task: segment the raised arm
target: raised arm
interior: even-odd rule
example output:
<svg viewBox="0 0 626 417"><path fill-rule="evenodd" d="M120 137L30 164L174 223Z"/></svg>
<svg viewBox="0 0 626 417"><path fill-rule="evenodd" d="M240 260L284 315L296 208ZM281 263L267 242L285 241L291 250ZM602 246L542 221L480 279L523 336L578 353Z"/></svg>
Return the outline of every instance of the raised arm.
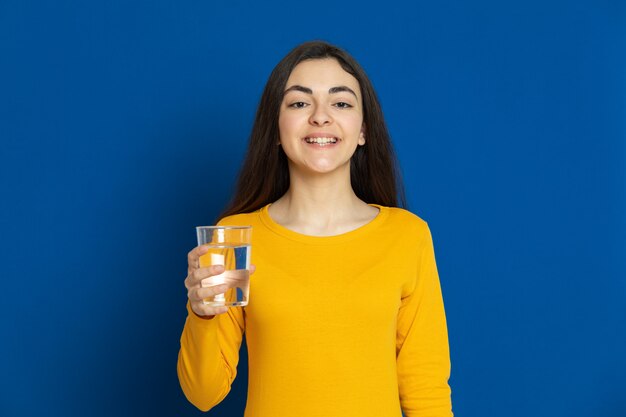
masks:
<svg viewBox="0 0 626 417"><path fill-rule="evenodd" d="M214 266L206 268L199 268L198 258L206 249L198 246L188 254L188 275L185 281L189 300L187 306L188 314L181 337L177 368L178 376L181 387L188 400L201 410L207 411L225 398L236 375L240 347L245 327L244 314L242 308L210 307L202 303L202 299L227 291L228 286L224 285L209 287L201 287L201 280L224 271L222 266Z"/></svg>

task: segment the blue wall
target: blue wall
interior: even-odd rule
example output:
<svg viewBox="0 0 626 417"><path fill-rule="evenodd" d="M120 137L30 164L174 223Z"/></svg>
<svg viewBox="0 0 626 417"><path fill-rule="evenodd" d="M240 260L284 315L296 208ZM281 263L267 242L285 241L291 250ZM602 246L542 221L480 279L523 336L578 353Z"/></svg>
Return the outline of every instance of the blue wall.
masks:
<svg viewBox="0 0 626 417"><path fill-rule="evenodd" d="M626 2L593 0L504 2L455 0L369 7L361 1L335 3L164 1L101 2L4 0L0 5L0 168L2 250L0 416L198 416L179 390L175 368L180 333L184 321L186 252L195 245L194 225L211 223L228 198L264 82L277 61L298 42L319 37L344 46L363 64L378 90L403 168L411 209L429 222L432 228L447 311L452 359L453 406L458 417L626 416ZM231 394L210 416L240 416L245 403L245 359Z"/></svg>

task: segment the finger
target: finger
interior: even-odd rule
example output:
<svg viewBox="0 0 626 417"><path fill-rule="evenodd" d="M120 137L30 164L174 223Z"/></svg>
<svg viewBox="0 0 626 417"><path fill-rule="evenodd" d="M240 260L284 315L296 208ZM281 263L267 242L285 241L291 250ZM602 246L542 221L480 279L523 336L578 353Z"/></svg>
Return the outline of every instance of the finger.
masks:
<svg viewBox="0 0 626 417"><path fill-rule="evenodd" d="M199 257L204 254L208 251L208 247L205 245L201 245L192 249L188 254L188 264L190 267L192 266L197 268L199 264Z"/></svg>
<svg viewBox="0 0 626 417"><path fill-rule="evenodd" d="M185 287L189 290L193 288L201 286L201 281L195 278L193 274L193 272L190 272L185 279L184 282Z"/></svg>
<svg viewBox="0 0 626 417"><path fill-rule="evenodd" d="M193 297L193 301L199 301L207 299L211 299L217 295L226 293L230 288L230 286L226 284L220 284L214 286L206 287L202 287L195 289L191 290L190 293L191 297Z"/></svg>
<svg viewBox="0 0 626 417"><path fill-rule="evenodd" d="M222 307L224 306L217 307L213 307L200 303L191 305L192 309L197 315L207 317L214 316L220 314L226 313L228 311L228 307Z"/></svg>
<svg viewBox="0 0 626 417"><path fill-rule="evenodd" d="M190 301L195 302L202 302L204 299L211 298L218 294L223 294L229 289L228 285L224 284L214 286L210 287L196 287L189 289L187 294Z"/></svg>
<svg viewBox="0 0 626 417"><path fill-rule="evenodd" d="M194 280L199 281L206 278L216 275L222 274L224 271L224 265L213 265L213 266L202 268L195 269L190 275Z"/></svg>
<svg viewBox="0 0 626 417"><path fill-rule="evenodd" d="M224 294L232 288L227 284L219 284L214 286L206 287L195 287L188 290L187 294L189 299L192 303L197 302L202 302L205 300L209 300L213 299L216 295Z"/></svg>
<svg viewBox="0 0 626 417"><path fill-rule="evenodd" d="M221 265L215 265L210 267L197 269L189 270L187 275L184 281L184 285L188 290L192 288L201 286L202 280L212 276L218 275L224 272L224 267Z"/></svg>
<svg viewBox="0 0 626 417"><path fill-rule="evenodd" d="M256 266L254 264L250 264L249 273L252 274L256 271Z"/></svg>

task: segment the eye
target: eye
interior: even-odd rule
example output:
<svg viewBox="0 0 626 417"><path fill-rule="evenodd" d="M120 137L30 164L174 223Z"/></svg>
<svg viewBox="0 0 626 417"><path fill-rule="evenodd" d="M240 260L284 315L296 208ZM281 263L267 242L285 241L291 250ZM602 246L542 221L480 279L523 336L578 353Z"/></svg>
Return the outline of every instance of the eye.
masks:
<svg viewBox="0 0 626 417"><path fill-rule="evenodd" d="M296 102L289 104L288 107L293 108L294 108L298 109L303 108L307 106L307 103L303 102Z"/></svg>
<svg viewBox="0 0 626 417"><path fill-rule="evenodd" d="M339 103L335 103L334 106L341 109L345 109L353 107L351 104L344 102L337 102Z"/></svg>

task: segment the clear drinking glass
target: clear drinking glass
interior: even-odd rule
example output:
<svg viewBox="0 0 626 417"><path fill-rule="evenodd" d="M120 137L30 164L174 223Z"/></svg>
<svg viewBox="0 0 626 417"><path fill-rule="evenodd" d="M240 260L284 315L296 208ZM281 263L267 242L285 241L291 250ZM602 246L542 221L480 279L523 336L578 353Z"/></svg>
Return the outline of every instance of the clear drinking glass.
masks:
<svg viewBox="0 0 626 417"><path fill-rule="evenodd" d="M249 274L251 250L251 226L200 226L196 228L197 233L198 245L204 245L209 248L208 252L200 257L200 267L206 267L214 265L223 265L225 270L222 274L206 278L202 282L203 288L226 283L234 284L225 294L218 294L213 297L204 299L204 304L212 306L247 306L249 299Z"/></svg>

